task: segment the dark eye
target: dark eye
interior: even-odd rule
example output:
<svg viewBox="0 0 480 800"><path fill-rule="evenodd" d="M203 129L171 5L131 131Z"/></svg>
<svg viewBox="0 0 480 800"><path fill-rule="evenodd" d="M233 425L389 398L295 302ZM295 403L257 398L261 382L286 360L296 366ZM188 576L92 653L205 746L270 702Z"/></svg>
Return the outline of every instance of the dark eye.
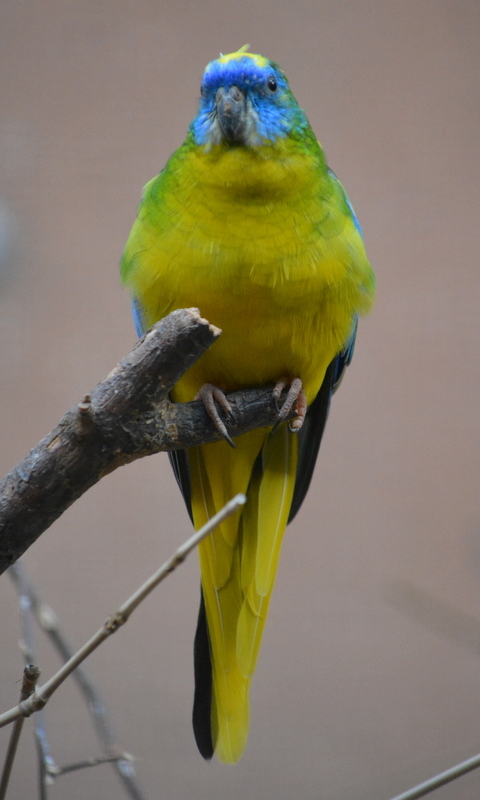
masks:
<svg viewBox="0 0 480 800"><path fill-rule="evenodd" d="M268 88L271 92L275 92L278 88L277 81L274 75L272 75L268 78L267 82L267 86Z"/></svg>

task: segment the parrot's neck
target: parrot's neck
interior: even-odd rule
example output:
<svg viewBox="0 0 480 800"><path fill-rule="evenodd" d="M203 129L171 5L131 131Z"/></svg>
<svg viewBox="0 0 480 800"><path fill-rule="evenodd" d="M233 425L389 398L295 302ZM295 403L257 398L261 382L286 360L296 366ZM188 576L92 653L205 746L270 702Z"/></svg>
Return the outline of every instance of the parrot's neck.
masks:
<svg viewBox="0 0 480 800"><path fill-rule="evenodd" d="M207 151L200 147L193 148L188 155L188 166L197 185L205 191L228 195L229 203L235 195L241 200L289 200L309 192L317 193L323 180L327 180L327 169L322 149L319 144L313 151L299 147L299 143L289 139L283 139L272 145L268 144L254 148L216 146Z"/></svg>

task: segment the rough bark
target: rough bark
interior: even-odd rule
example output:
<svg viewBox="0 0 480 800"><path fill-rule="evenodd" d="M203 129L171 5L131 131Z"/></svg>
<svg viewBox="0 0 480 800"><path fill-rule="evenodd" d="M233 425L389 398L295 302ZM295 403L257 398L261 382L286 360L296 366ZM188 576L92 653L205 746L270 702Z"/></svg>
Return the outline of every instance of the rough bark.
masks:
<svg viewBox="0 0 480 800"><path fill-rule="evenodd" d="M0 482L0 574L9 566L79 497L106 474L136 459L165 450L184 449L221 438L200 401L183 404L172 403L168 398L170 390L191 365L212 345L221 332L201 317L196 309L176 310L152 327L135 346L129 355L79 403L72 407L54 429ZM234 392L228 396L232 409L231 419L225 420L230 436L234 437L253 428L273 425L278 411L271 387Z"/></svg>

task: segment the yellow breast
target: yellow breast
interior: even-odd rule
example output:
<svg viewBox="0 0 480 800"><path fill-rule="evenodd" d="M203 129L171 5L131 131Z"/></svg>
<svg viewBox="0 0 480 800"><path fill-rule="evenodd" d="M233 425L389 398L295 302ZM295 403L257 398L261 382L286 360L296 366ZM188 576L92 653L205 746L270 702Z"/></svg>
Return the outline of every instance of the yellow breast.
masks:
<svg viewBox="0 0 480 800"><path fill-rule="evenodd" d="M127 278L144 309L148 325L176 308L196 306L206 318L223 330L223 335L178 384L176 395L178 400L190 400L206 380L229 390L298 375L303 380L309 401L315 396L329 362L344 344L351 330L353 315L367 310L371 302L365 292L365 282L369 269L362 243L337 185L320 161L321 151L313 155L297 151L287 142L254 150L216 147L207 154L198 148L190 150L147 186L140 213L127 244L126 256L133 265Z"/></svg>

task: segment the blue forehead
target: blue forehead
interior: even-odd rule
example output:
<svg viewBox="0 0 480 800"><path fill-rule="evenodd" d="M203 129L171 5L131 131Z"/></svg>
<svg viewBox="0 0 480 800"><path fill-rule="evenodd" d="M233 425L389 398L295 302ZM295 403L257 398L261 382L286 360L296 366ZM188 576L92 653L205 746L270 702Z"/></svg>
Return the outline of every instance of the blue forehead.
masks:
<svg viewBox="0 0 480 800"><path fill-rule="evenodd" d="M265 60L265 65L261 65L249 56L245 56L241 58L232 59L225 63L220 60L210 62L205 71L202 83L202 87L207 91L216 89L220 86L238 85L241 89L255 88L262 85L270 75L274 74L279 86L287 86L287 82L282 72L270 62Z"/></svg>
<svg viewBox="0 0 480 800"><path fill-rule="evenodd" d="M291 131L294 126L299 130L304 130L308 125L305 115L298 106L289 89L288 82L284 74L278 66L264 57L247 54L234 53L210 62L205 71L202 83L202 94L198 113L192 122L191 127L196 143L200 145L208 144L214 122L213 112L216 92L221 87L229 88L234 84L245 92L255 112L257 133L265 142L285 138ZM274 74L279 90L271 94L267 87L268 78Z"/></svg>

